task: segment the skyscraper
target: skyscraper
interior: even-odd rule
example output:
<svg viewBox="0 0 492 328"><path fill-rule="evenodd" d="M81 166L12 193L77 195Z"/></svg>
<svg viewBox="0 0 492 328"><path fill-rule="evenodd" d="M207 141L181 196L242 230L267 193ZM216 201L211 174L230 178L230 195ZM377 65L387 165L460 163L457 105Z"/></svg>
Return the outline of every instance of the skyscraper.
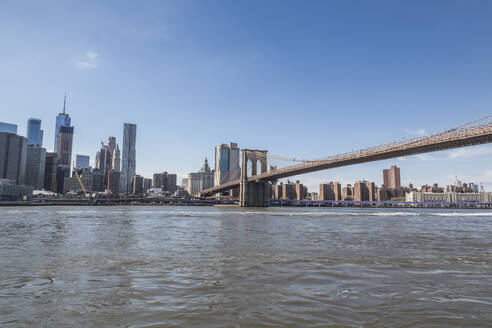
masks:
<svg viewBox="0 0 492 328"><path fill-rule="evenodd" d="M121 177L120 192L125 193L129 193L132 189L132 179L136 173L136 125L129 123L124 123L123 139L123 143L121 169Z"/></svg>
<svg viewBox="0 0 492 328"><path fill-rule="evenodd" d="M76 157L76 168L79 169L88 169L90 166L90 156L77 154Z"/></svg>
<svg viewBox="0 0 492 328"><path fill-rule="evenodd" d="M121 161L120 156L120 150L118 145L117 144L115 150L114 148L113 157L113 164L112 166L114 171L115 171L119 172L120 170Z"/></svg>
<svg viewBox="0 0 492 328"><path fill-rule="evenodd" d="M57 172L58 157L56 152L46 152L45 166L44 189L49 191L56 192L57 190L56 176Z"/></svg>
<svg viewBox="0 0 492 328"><path fill-rule="evenodd" d="M41 120L39 119L31 118L28 120L27 127L27 133L28 145L30 145L42 147L43 139L43 130L41 130Z"/></svg>
<svg viewBox="0 0 492 328"><path fill-rule="evenodd" d="M54 147L54 151L57 152L58 150L59 135L60 129L63 126L70 127L71 125L71 121L70 117L66 112L66 93L64 99L63 112L58 114L56 118L55 135Z"/></svg>
<svg viewBox="0 0 492 328"><path fill-rule="evenodd" d="M239 149L237 143L231 143L218 145L215 149L215 168L214 185L219 185L232 180L239 179L240 175L240 168Z"/></svg>
<svg viewBox="0 0 492 328"><path fill-rule="evenodd" d="M5 132L0 132L0 178L11 180L18 184L24 184L25 180L27 145L27 139L19 135Z"/></svg>
<svg viewBox="0 0 492 328"><path fill-rule="evenodd" d="M72 150L73 137L74 127L66 126L61 126L59 130L58 146L57 152L58 156L58 163L59 167L63 168L65 172L64 175L68 177L70 173Z"/></svg>
<svg viewBox="0 0 492 328"><path fill-rule="evenodd" d="M401 188L400 175L400 168L394 165L393 165L388 169L383 169L383 182L386 188L392 190L399 189Z"/></svg>
<svg viewBox="0 0 492 328"><path fill-rule="evenodd" d="M17 134L17 125L3 122L0 122L0 132L4 132L8 133Z"/></svg>
<svg viewBox="0 0 492 328"><path fill-rule="evenodd" d="M45 173L46 153L46 149L35 145L28 145L27 150L26 165L25 184L34 188L35 189L40 190L44 188Z"/></svg>

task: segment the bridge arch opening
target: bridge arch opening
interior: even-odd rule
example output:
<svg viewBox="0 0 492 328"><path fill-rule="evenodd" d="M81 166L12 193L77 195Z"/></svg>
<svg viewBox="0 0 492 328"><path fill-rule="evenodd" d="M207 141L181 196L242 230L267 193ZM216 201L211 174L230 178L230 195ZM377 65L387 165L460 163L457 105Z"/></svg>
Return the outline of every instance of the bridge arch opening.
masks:
<svg viewBox="0 0 492 328"><path fill-rule="evenodd" d="M259 159L258 159L256 164L257 168L257 174L261 174L263 171L262 161Z"/></svg>

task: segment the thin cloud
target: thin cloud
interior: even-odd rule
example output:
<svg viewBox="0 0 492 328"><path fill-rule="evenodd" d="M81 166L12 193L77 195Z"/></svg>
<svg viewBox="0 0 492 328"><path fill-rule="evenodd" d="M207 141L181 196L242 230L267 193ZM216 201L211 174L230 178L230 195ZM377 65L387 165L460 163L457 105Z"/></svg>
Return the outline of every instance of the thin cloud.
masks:
<svg viewBox="0 0 492 328"><path fill-rule="evenodd" d="M93 69L97 67L98 66L98 62L99 56L96 52L92 51L88 51L86 55L80 59L75 61L75 65L77 68L84 69Z"/></svg>
<svg viewBox="0 0 492 328"><path fill-rule="evenodd" d="M426 133L425 129L421 129L415 130L407 129L404 131L408 134L419 136L422 136L426 134Z"/></svg>
<svg viewBox="0 0 492 328"><path fill-rule="evenodd" d="M482 146L483 147L471 148L461 148L450 151L448 155L449 158L452 159L471 158L486 155L492 154L492 147Z"/></svg>

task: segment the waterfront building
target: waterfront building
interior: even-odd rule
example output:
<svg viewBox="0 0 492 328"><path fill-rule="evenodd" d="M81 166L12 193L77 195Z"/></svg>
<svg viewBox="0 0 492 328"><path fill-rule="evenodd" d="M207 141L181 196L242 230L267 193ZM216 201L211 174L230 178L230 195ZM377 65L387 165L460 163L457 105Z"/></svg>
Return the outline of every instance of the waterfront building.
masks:
<svg viewBox="0 0 492 328"><path fill-rule="evenodd" d="M473 192L469 193L453 192L419 192L414 191L406 193L405 201L410 202L438 202L442 203L446 202L459 203L461 202L466 203L492 203L492 193L488 192L479 192L477 193Z"/></svg>
<svg viewBox="0 0 492 328"><path fill-rule="evenodd" d="M347 186L343 188L342 189L342 200L349 200L353 199L354 190L352 185L351 184L347 184Z"/></svg>
<svg viewBox="0 0 492 328"><path fill-rule="evenodd" d="M71 125L71 120L70 116L66 113L66 93L64 99L63 110L61 114L60 112L56 118L54 142L54 151L58 153L58 145L60 137L60 131L61 127L70 127Z"/></svg>
<svg viewBox="0 0 492 328"><path fill-rule="evenodd" d="M227 144L223 144L216 146L215 151L215 168L214 185L217 186L226 182L234 180L239 179L240 175L240 150L237 143L232 143Z"/></svg>
<svg viewBox="0 0 492 328"><path fill-rule="evenodd" d="M146 178L144 178L143 183L143 193L147 193L152 187L152 179Z"/></svg>
<svg viewBox="0 0 492 328"><path fill-rule="evenodd" d="M25 185L33 187L35 190L39 190L43 189L44 185L45 175L46 153L46 149L38 146L30 145L27 147L26 164Z"/></svg>
<svg viewBox="0 0 492 328"><path fill-rule="evenodd" d="M272 187L272 195L274 199L281 199L282 197L282 183L278 184L274 184Z"/></svg>
<svg viewBox="0 0 492 328"><path fill-rule="evenodd" d="M359 181L354 184L353 191L353 200L356 201L375 201L376 191L375 183L374 182L364 181Z"/></svg>
<svg viewBox="0 0 492 328"><path fill-rule="evenodd" d="M144 179L143 177L139 175L135 175L132 179L131 182L132 188L131 193L135 195L139 195L143 194L143 185Z"/></svg>
<svg viewBox="0 0 492 328"><path fill-rule="evenodd" d="M187 188L188 184L188 178L182 178L181 183L181 185L180 186L186 190L188 187Z"/></svg>
<svg viewBox="0 0 492 328"><path fill-rule="evenodd" d="M121 179L120 188L121 192L126 193L130 192L132 189L132 180L136 173L136 125L129 123L124 123L123 140L122 158L121 165Z"/></svg>
<svg viewBox="0 0 492 328"><path fill-rule="evenodd" d="M43 130L41 130L41 121L40 119L30 118L29 120L28 118L27 129L27 133L28 145L32 145L42 147L43 141Z"/></svg>
<svg viewBox="0 0 492 328"><path fill-rule="evenodd" d="M90 156L77 154L76 157L76 168L79 169L88 169L90 166Z"/></svg>
<svg viewBox="0 0 492 328"><path fill-rule="evenodd" d="M288 182L286 183L281 184L282 188L282 195L281 199L288 200L294 200L297 198L296 191L296 184L289 182L291 181L286 181Z"/></svg>
<svg viewBox="0 0 492 328"><path fill-rule="evenodd" d="M331 200L338 201L342 200L341 184L338 182L330 182L327 184L320 184L319 200Z"/></svg>
<svg viewBox="0 0 492 328"><path fill-rule="evenodd" d="M207 158L206 157L204 163L202 167L198 172L194 173L188 173L187 186L186 191L191 195L195 195L201 191L210 188L214 186L214 171L210 170Z"/></svg>
<svg viewBox="0 0 492 328"><path fill-rule="evenodd" d="M82 188L79 181L76 177L64 177L63 190L63 194L70 192L80 193L83 192ZM81 176L80 179L85 188L86 192L90 193L94 191L93 184L94 181L93 176Z"/></svg>
<svg viewBox="0 0 492 328"><path fill-rule="evenodd" d="M306 199L307 195L307 187L306 187L298 181L297 180L295 186L296 200L302 200Z"/></svg>
<svg viewBox="0 0 492 328"><path fill-rule="evenodd" d="M53 152L46 152L45 163L44 182L44 186L43 184L44 189L48 191L57 192L56 187L57 183L56 182L56 174L57 170L58 158L57 153Z"/></svg>
<svg viewBox="0 0 492 328"><path fill-rule="evenodd" d="M0 132L10 133L13 134L17 134L17 125L3 122L0 122Z"/></svg>
<svg viewBox="0 0 492 328"><path fill-rule="evenodd" d="M26 162L27 152L27 138L8 132L0 132L0 178L4 179L8 179L12 181L16 184L23 185L25 182Z"/></svg>
<svg viewBox="0 0 492 328"><path fill-rule="evenodd" d="M8 179L0 179L0 201L13 201L22 200L26 196L32 195L33 189L32 187L17 184L13 181Z"/></svg>
<svg viewBox="0 0 492 328"><path fill-rule="evenodd" d="M383 169L383 183L385 187L391 190L392 189L400 189L401 187L400 174L400 168L394 165L393 165L388 169Z"/></svg>
<svg viewBox="0 0 492 328"><path fill-rule="evenodd" d="M109 190L110 190L112 194L119 194L120 192L120 172L115 170L110 170L109 175Z"/></svg>
<svg viewBox="0 0 492 328"><path fill-rule="evenodd" d="M161 188L162 191L166 191L172 194L176 191L177 187L177 175L166 172L161 172L163 173L155 173L153 174L152 185L153 188Z"/></svg>
<svg viewBox="0 0 492 328"><path fill-rule="evenodd" d="M113 152L112 159L113 159L112 168L115 172L116 171L120 172L120 161L121 163L120 156L120 150L118 145L116 145L116 147Z"/></svg>

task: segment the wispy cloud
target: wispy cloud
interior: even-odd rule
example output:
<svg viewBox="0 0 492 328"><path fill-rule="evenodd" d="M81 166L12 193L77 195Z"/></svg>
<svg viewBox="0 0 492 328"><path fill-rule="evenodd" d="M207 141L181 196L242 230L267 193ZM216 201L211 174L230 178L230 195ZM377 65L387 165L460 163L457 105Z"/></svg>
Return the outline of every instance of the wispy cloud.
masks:
<svg viewBox="0 0 492 328"><path fill-rule="evenodd" d="M486 155L492 154L492 147L488 146L481 146L483 147L469 148L461 148L449 151L448 157L451 159L470 158Z"/></svg>
<svg viewBox="0 0 492 328"><path fill-rule="evenodd" d="M88 51L85 56L75 61L75 65L77 68L84 69L93 69L97 67L98 66L99 56L96 52L92 51Z"/></svg>
<svg viewBox="0 0 492 328"><path fill-rule="evenodd" d="M407 129L406 128L405 133L418 136L422 136L426 134L426 133L425 129L421 129L415 130Z"/></svg>

